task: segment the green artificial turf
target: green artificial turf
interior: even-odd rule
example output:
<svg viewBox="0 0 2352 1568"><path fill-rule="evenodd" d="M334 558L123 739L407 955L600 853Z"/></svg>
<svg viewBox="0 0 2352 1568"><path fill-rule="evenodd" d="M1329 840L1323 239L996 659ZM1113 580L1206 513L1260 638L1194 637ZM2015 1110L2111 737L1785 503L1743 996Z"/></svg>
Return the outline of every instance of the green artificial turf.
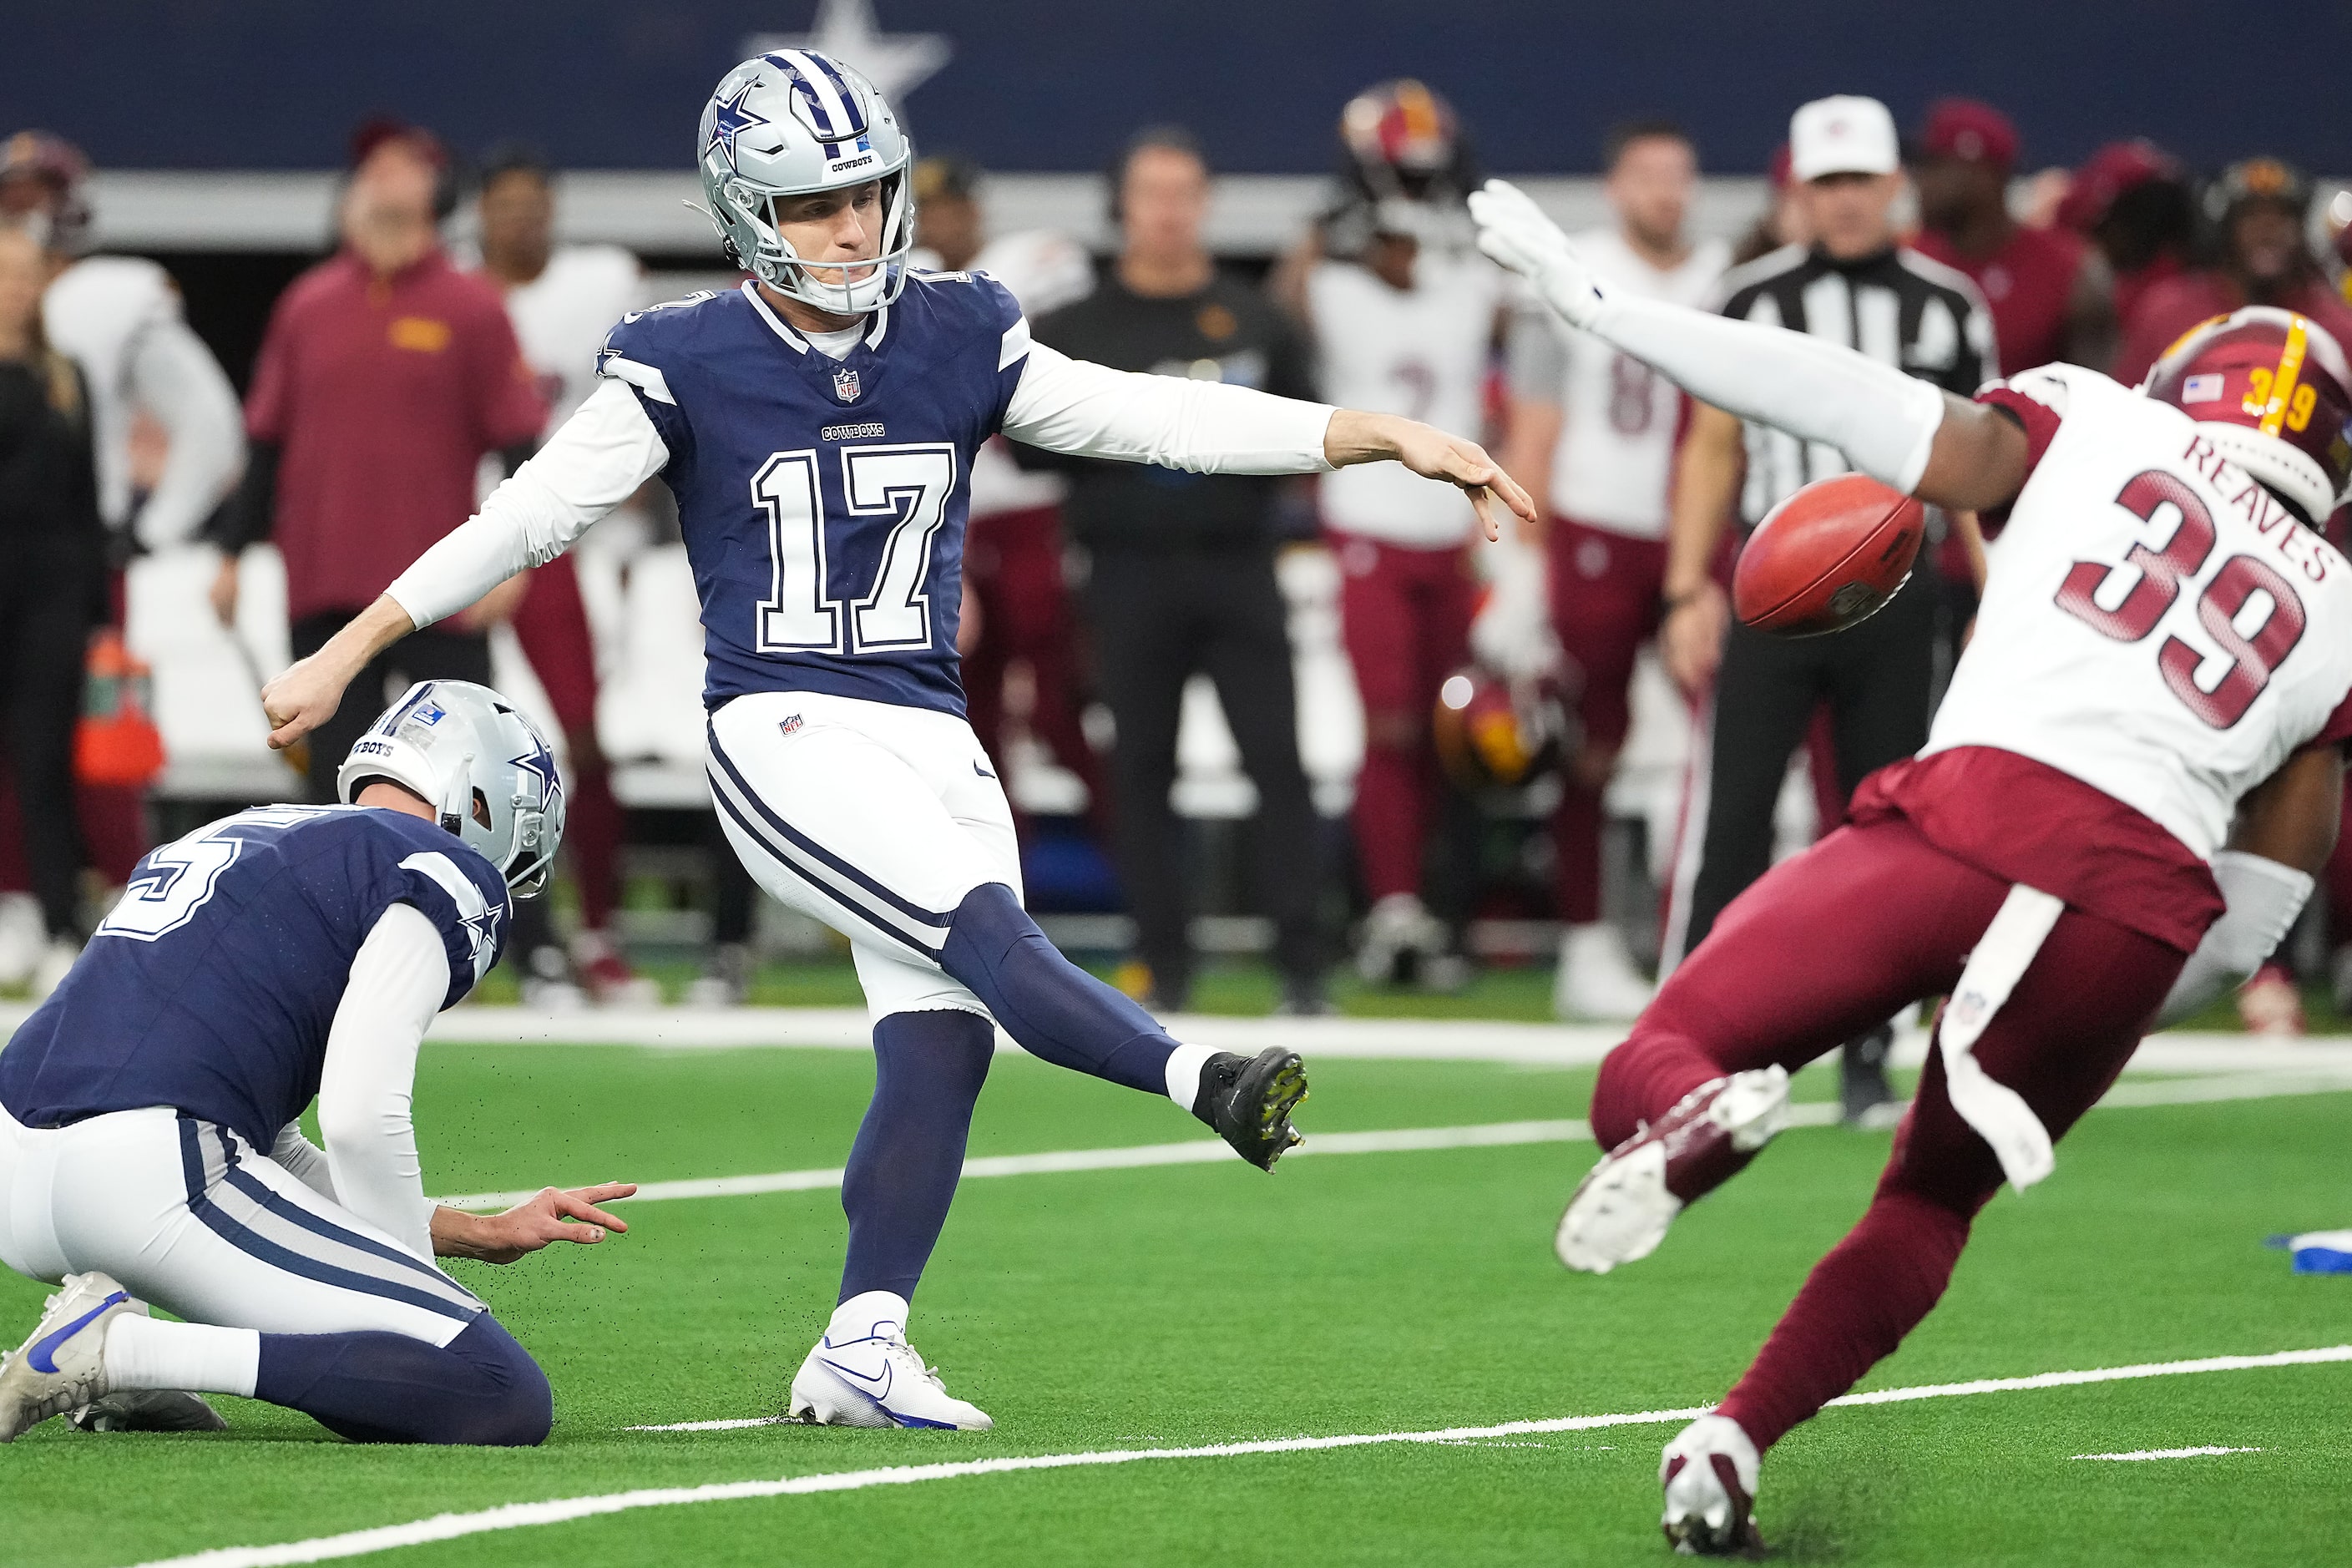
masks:
<svg viewBox="0 0 2352 1568"><path fill-rule="evenodd" d="M280 1542L518 1501L945 1460L1443 1427L1705 1404L1735 1379L1812 1262L1858 1215L1888 1145L1885 1134L1794 1130L1745 1176L1685 1216L1657 1256L1602 1279L1565 1275L1549 1257L1549 1226L1590 1150L1560 1144L1295 1159L1269 1178L1237 1163L996 1178L967 1183L916 1306L914 1341L1000 1423L992 1435L762 1428L699 1434L626 1433L629 1425L770 1414L832 1301L843 1237L834 1193L643 1204L629 1236L497 1268L455 1266L546 1364L559 1399L555 1437L535 1452L352 1447L289 1412L224 1400L235 1431L215 1437L79 1436L52 1423L0 1453L0 1563L111 1566L226 1545ZM645 1510L398 1550L361 1561L395 1564L1121 1563L1616 1563L1661 1561L1654 1472L1667 1425L1008 1475ZM2352 1366L2326 1364L1828 1411L1768 1457L1760 1518L1784 1561L1843 1563L2310 1563L2339 1552ZM2265 1233L2346 1223L2352 1095L2096 1112L2064 1143L2052 1181L1991 1205L1943 1307L1868 1383L1882 1387L2332 1344L2352 1340L2352 1279L2294 1278ZM862 1112L871 1063L854 1051L428 1047L416 1108L430 1185L442 1193L835 1166ZM1475 1064L1338 1061L1320 1066L1300 1125L1326 1131L1581 1116L1591 1075ZM971 1140L978 1155L1166 1142L1201 1133L1171 1107L1006 1054L994 1070ZM2206 1444L2263 1451L2142 1465L2078 1460L2075 1454ZM30 1326L41 1289L2 1277L0 1340Z"/></svg>

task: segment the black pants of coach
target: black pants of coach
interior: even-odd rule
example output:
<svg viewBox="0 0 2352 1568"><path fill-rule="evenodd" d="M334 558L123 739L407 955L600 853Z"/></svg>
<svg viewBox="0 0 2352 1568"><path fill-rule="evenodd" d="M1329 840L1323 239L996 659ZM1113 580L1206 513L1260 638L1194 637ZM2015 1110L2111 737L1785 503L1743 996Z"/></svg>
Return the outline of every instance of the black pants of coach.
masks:
<svg viewBox="0 0 2352 1568"><path fill-rule="evenodd" d="M1156 1002L1166 1007L1182 1004L1193 975L1186 837L1171 807L1182 690L1195 672L1212 679L1259 802L1251 838L1257 900L1276 925L1276 963L1286 982L1312 982L1321 970L1315 913L1320 889L1320 833L1297 747L1296 699L1286 611L1267 552L1158 553L1105 551L1096 553L1086 595L1102 695L1115 719L1117 737L1111 769L1117 860L1129 910L1137 922L1139 954L1152 971Z"/></svg>
<svg viewBox="0 0 2352 1568"><path fill-rule="evenodd" d="M1726 906L1769 868L1773 843L1773 814L1790 761L1823 704L1831 715L1840 797L1846 800L1869 773L1915 753L1927 739L1943 613L1937 582L1923 571L1874 616L1843 633L1795 640L1769 636L1733 623L1717 679L1706 821L1683 952L1694 952Z"/></svg>

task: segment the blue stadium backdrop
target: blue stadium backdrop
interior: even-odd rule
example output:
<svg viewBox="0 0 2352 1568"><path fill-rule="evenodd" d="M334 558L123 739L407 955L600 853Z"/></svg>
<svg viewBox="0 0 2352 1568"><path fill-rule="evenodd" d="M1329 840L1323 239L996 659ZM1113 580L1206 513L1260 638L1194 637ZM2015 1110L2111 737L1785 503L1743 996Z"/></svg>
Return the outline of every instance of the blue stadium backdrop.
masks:
<svg viewBox="0 0 2352 1568"><path fill-rule="evenodd" d="M2326 73L2352 58L2352 6L2336 0L1981 0L1946 6L1892 0L828 0L832 28L876 27L914 85L903 105L923 145L960 148L1003 170L1092 169L1139 122L1177 117L1195 124L1223 168L1254 173L1316 172L1325 165L1335 107L1367 80L1413 71L1454 98L1478 132L1490 167L1569 173L1591 169L1603 127L1622 116L1665 112L1693 126L1713 170L1759 169L1800 99L1837 89L1878 94L1907 122L1938 91L1965 91L1994 100L2021 121L2030 164L2073 161L2116 134L2146 134L2207 165L2263 147L2329 174L2352 171L2352 121ZM688 162L693 110L751 36L809 31L820 0L159 0L26 6L0 58L0 98L9 121L57 129L112 167L278 169L331 167L357 119L384 110L434 125L464 148L527 134L572 167L671 168Z"/></svg>

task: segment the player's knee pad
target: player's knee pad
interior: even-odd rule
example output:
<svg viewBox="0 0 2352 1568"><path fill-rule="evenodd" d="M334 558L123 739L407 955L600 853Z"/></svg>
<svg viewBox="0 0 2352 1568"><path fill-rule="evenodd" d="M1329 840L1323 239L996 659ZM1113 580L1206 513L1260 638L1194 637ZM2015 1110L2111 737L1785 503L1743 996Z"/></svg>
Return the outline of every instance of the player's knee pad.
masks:
<svg viewBox="0 0 2352 1568"><path fill-rule="evenodd" d="M472 1365L478 1376L478 1389L455 1423L456 1430L439 1441L476 1446L533 1447L542 1443L551 1432L553 1415L551 1389L544 1372L519 1342L487 1310L477 1317L446 1349Z"/></svg>

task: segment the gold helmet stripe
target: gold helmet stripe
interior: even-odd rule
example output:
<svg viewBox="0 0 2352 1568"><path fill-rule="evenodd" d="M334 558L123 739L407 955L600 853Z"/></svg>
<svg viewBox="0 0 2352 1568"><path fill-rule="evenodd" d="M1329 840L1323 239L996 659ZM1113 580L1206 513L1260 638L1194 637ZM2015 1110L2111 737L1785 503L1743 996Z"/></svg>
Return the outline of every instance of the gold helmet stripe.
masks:
<svg viewBox="0 0 2352 1568"><path fill-rule="evenodd" d="M2298 313L2292 318L2282 355L2273 377L2270 397L2258 429L2263 434L2273 437L2280 436L2292 395L2295 389L2307 350L2308 338L2306 320Z"/></svg>

